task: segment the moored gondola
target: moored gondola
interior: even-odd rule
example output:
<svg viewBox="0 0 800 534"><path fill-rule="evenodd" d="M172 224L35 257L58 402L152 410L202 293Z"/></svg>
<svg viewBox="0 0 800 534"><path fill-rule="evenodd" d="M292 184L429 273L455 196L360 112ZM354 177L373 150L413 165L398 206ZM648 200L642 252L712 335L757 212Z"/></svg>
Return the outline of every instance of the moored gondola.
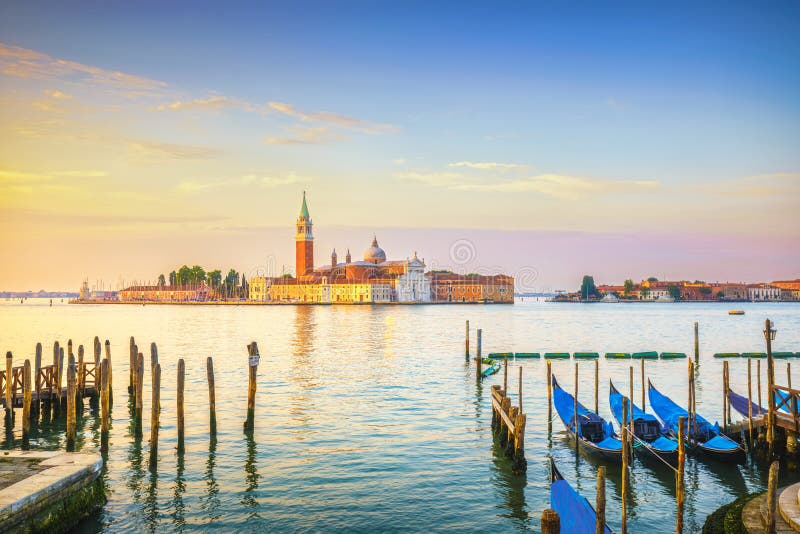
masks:
<svg viewBox="0 0 800 534"><path fill-rule="evenodd" d="M588 452L612 461L621 461L621 454L622 446L621 442L614 432L612 424L579 403L577 404L578 412L578 427L576 432L575 425L575 400L573 396L561 388L553 374L552 378L553 394L553 404L570 437L577 439L579 446Z"/></svg>
<svg viewBox="0 0 800 534"><path fill-rule="evenodd" d="M708 421L699 415L695 414L696 420L696 427L693 431L691 436L697 444L696 449L711 458L723 461L740 462L745 459L744 451L737 443L721 433L718 424L711 425ZM657 390L648 380L648 395L651 406L672 437L677 437L680 417L686 418L684 422L684 435L687 442L689 442L688 412Z"/></svg>
<svg viewBox="0 0 800 534"><path fill-rule="evenodd" d="M596 534L597 515L595 510L585 497L581 496L563 477L556 467L554 461L550 457L550 476L551 480L550 491L550 507L559 514L561 532L584 534ZM604 524L604 534L613 534L609 527Z"/></svg>
<svg viewBox="0 0 800 534"><path fill-rule="evenodd" d="M651 458L656 455L667 462L677 462L678 444L676 439L665 435L660 424L654 415L644 412L633 403L629 403L628 424L633 420L634 429L633 433L636 438L636 442L642 446L634 448L640 455ZM613 382L610 382L609 402L612 413L619 424L623 426L623 399L627 398L614 387Z"/></svg>
<svg viewBox="0 0 800 534"><path fill-rule="evenodd" d="M748 401L747 397L738 394L729 388L728 393L731 407L744 417L748 417ZM751 408L750 408L753 417L759 417L766 414L767 410L761 407L757 403L750 401Z"/></svg>

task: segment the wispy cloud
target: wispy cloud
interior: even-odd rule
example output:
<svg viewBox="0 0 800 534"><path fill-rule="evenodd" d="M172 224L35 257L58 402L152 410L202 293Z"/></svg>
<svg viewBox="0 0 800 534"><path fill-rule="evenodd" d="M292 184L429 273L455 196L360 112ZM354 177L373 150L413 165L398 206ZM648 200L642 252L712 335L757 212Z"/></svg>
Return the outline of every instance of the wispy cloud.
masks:
<svg viewBox="0 0 800 534"><path fill-rule="evenodd" d="M459 190L489 192L517 193L526 192L538 192L556 198L566 200L574 200L591 195L598 195L615 193L638 192L657 189L661 185L656 181L631 181L595 179L555 174L542 174L517 180L475 184L464 184L453 187Z"/></svg>
<svg viewBox="0 0 800 534"><path fill-rule="evenodd" d="M181 144L169 143L157 141L139 140L127 140L127 143L134 157L145 160L161 160L165 159L186 160L196 160L213 159L218 157L223 154L223 150L212 147Z"/></svg>
<svg viewBox="0 0 800 534"><path fill-rule="evenodd" d="M401 173L396 173L394 176L399 179L420 184L427 186L438 187L454 187L461 183L463 178L461 174L452 172L405 172Z"/></svg>
<svg viewBox="0 0 800 534"><path fill-rule="evenodd" d="M265 107L253 104L244 100L222 96L213 96L206 98L201 98L189 100L181 100L159 105L154 110L161 111L177 111L200 110L216 110L238 108L248 111L254 111L263 110Z"/></svg>
<svg viewBox="0 0 800 534"><path fill-rule="evenodd" d="M59 100L68 100L74 97L70 94L64 93L58 90L53 89L45 90L45 95L51 98Z"/></svg>
<svg viewBox="0 0 800 534"><path fill-rule="evenodd" d="M177 187L178 191L184 193L198 193L221 188L240 187L253 186L270 189L293 184L309 182L310 178L298 175L294 171L282 176L247 174L234 178L210 182L185 181L180 183Z"/></svg>
<svg viewBox="0 0 800 534"><path fill-rule="evenodd" d="M757 197L781 197L785 199L800 199L800 173L771 173L730 179L718 182L695 185L691 189L719 196L740 197L752 198Z"/></svg>
<svg viewBox="0 0 800 534"><path fill-rule="evenodd" d="M308 127L296 126L290 129L290 135L283 137L268 137L263 141L267 144L276 145L298 145L321 144L328 144L345 138L342 134L332 131L326 127Z"/></svg>
<svg viewBox="0 0 800 534"><path fill-rule="evenodd" d="M460 167L481 170L500 170L523 169L527 168L528 166L523 164L490 162L479 162L461 161L459 162L449 163L447 167L456 168Z"/></svg>
<svg viewBox="0 0 800 534"><path fill-rule="evenodd" d="M56 58L47 54L16 46L0 43L0 73L11 77L56 80L62 80L67 82L94 85L114 89L129 97L159 94L168 86L165 82L126 73L88 65L74 61Z"/></svg>
<svg viewBox="0 0 800 534"><path fill-rule="evenodd" d="M93 170L86 171L78 170L63 170L40 173L36 173L7 170L0 170L0 183L4 184L11 183L34 183L48 181L61 177L87 177L91 178L108 176L106 172Z"/></svg>
<svg viewBox="0 0 800 534"><path fill-rule="evenodd" d="M273 110L283 114L297 118L304 122L311 122L324 123L344 128L370 133L394 133L399 130L396 126L387 124L380 124L349 116L337 113L324 111L304 111L296 108L290 104L278 102L269 102L268 106Z"/></svg>

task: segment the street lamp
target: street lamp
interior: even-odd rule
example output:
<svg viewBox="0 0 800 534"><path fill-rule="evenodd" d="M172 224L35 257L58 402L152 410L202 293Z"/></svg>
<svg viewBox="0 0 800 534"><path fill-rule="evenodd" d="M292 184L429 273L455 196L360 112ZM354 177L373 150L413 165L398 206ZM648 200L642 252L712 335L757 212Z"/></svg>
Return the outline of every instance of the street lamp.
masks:
<svg viewBox="0 0 800 534"><path fill-rule="evenodd" d="M767 437L769 444L769 456L771 459L774 445L775 433L775 416L776 408L774 388L774 364L772 354L772 342L775 338L776 332L770 319L766 319L765 328L763 331L766 342L767 350L768 400L769 411L768 412L768 428Z"/></svg>
<svg viewBox="0 0 800 534"><path fill-rule="evenodd" d="M775 340L777 330L771 327L772 323L768 320L767 323L769 327L768 329L764 329L763 332L766 340L773 341Z"/></svg>

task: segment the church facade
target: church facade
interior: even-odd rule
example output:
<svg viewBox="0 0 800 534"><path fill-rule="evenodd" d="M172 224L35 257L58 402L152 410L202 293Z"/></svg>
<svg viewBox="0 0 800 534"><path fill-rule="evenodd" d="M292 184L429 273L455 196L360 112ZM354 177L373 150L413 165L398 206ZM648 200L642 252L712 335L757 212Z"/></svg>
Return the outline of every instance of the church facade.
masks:
<svg viewBox="0 0 800 534"><path fill-rule="evenodd" d="M452 277L443 277L438 274L426 273L424 261L420 260L415 251L412 257L401 260L388 260L385 251L379 246L376 235L365 251L362 259L353 261L348 248L343 262L339 262L336 250L332 251L329 264L314 268L313 226L304 192L300 213L296 223L295 248L296 276L285 275L280 277L255 276L250 278L249 300L259 302L284 302L332 304L386 303L473 302L513 302L513 278L502 275L481 277L477 279L451 273Z"/></svg>

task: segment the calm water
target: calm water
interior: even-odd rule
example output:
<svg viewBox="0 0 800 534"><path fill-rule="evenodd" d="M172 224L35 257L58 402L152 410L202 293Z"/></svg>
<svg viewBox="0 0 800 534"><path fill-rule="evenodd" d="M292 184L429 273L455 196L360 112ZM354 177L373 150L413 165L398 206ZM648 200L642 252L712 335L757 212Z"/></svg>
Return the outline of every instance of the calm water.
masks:
<svg viewBox="0 0 800 534"><path fill-rule="evenodd" d="M51 356L53 340L84 345L90 355L94 335L111 340L115 399L106 481L110 499L101 512L81 526L83 531L178 530L464 530L538 530L538 517L549 502L547 456L553 455L566 478L593 503L597 461L574 453L557 418L548 434L544 361L513 362L509 388L516 391L518 365L524 368L524 410L529 414L526 449L529 466L527 476L512 476L509 461L496 452L491 433L490 385L503 382L502 372L477 385L464 356L464 319L471 320L473 350L475 327L483 328L484 351L692 351L692 323L700 322L701 360L697 392L699 413L712 420L721 418L721 361L711 357L714 352L764 351L763 322L769 316L779 329L774 349L800 351L800 306L793 304L737 304L747 315L728 317L726 304L617 304L584 306L527 301L511 306L259 307L91 306L5 301L0 306L0 349L13 351L17 363L33 355L36 341L43 342L45 362ZM725 501L764 487L764 470L755 465L735 467L712 464L687 460L687 522L690 531L698 531L707 515ZM128 341L132 334L149 361L149 343L157 342L162 370L162 408L158 467L151 473L148 463L150 372L145 371L144 440L133 440L127 403ZM634 532L671 530L674 520L674 483L670 470L634 462L629 526ZM246 344L256 339L262 355L259 368L255 431L250 440L242 431L246 405ZM647 376L682 403L686 397L686 361L647 361ZM176 455L175 382L178 357L186 360L186 454ZM600 412L608 417L607 386L609 377L627 392L629 362L600 360ZM205 359L214 356L217 388L218 433L215 440L209 437ZM32 448L64 448L64 420L41 424ZM99 423L87 400L78 443L82 450L99 450ZM619 467L608 466L608 522L614 530L620 527ZM593 405L593 362L581 363L580 400ZM573 362L553 361L553 371L565 388L573 388ZM732 388L746 391L746 361L731 361ZM777 363L776 380L785 383L785 363ZM635 382L637 403L640 396L639 367Z"/></svg>

